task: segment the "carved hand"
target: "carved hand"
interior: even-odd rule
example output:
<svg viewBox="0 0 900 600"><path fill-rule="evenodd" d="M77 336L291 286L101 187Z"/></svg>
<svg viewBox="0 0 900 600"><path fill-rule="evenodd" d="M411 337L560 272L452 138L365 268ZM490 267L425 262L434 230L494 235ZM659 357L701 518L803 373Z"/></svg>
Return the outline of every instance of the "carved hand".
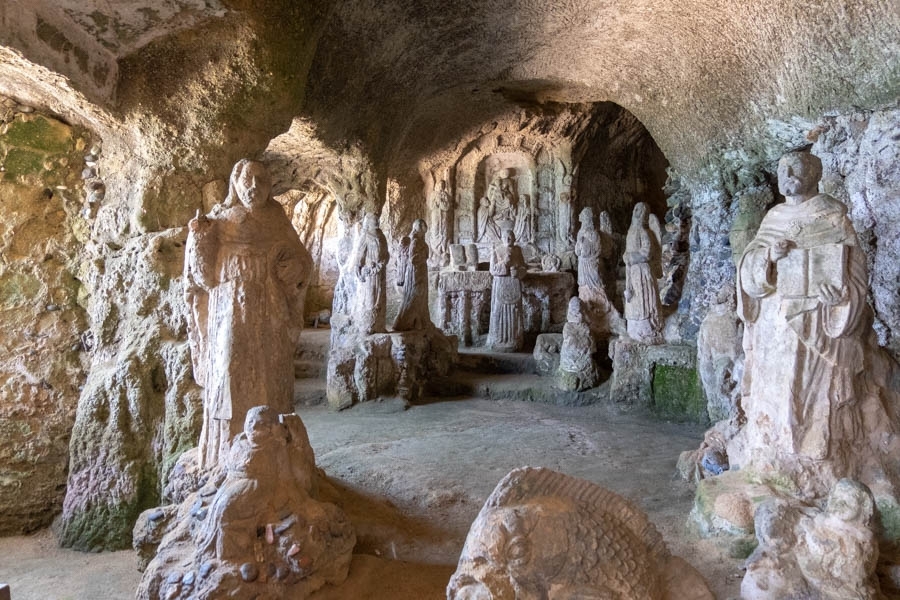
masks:
<svg viewBox="0 0 900 600"><path fill-rule="evenodd" d="M199 209L196 212L195 217L189 221L189 229L193 232L197 232L207 228L210 222L204 213L204 215L200 214Z"/></svg>
<svg viewBox="0 0 900 600"><path fill-rule="evenodd" d="M769 252L769 257L771 261L776 262L786 256L792 248L796 247L796 243L787 239L780 240L770 247Z"/></svg>

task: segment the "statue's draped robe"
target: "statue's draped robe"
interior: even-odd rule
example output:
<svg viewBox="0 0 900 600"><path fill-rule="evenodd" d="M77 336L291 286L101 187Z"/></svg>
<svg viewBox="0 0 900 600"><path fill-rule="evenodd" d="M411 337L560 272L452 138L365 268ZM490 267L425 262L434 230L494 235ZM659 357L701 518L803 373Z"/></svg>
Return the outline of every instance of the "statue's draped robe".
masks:
<svg viewBox="0 0 900 600"><path fill-rule="evenodd" d="M762 444L774 450L819 459L829 457L832 441L851 440L858 435L861 426L859 412L855 407L854 380L863 368L863 330L868 326L865 307L867 288L865 259L843 205L828 195L820 195L797 205L778 204L766 215L755 238L746 248L738 269L738 314L746 323L744 344L747 357L742 391L744 411L748 421L762 435L749 443ZM820 271L828 271L846 287L846 298L839 304L828 306L818 300L817 281L825 276ZM785 238L796 244L785 258L775 263L770 257L770 246ZM821 259L830 263L821 269L810 269L809 265Z"/></svg>
<svg viewBox="0 0 900 600"><path fill-rule="evenodd" d="M428 249L421 235L414 235L409 246L408 255L402 275L402 286L403 295L401 305L393 327L394 331L407 331L417 329L422 329L431 324L429 315L428 300L428 274L427 267Z"/></svg>
<svg viewBox="0 0 900 600"><path fill-rule="evenodd" d="M632 223L627 234L625 258L626 270L626 289L632 292L631 298L625 300L624 315L628 321L649 321L652 329L658 329L659 311L659 297L654 269L654 255L655 245L649 230L642 225Z"/></svg>
<svg viewBox="0 0 900 600"><path fill-rule="evenodd" d="M488 346L500 351L515 351L521 349L524 341L524 317L522 303L522 285L520 279L525 276L526 266L520 246L496 245L493 250L490 271L493 276L490 320ZM517 271L515 276L510 274L514 267Z"/></svg>
<svg viewBox="0 0 900 600"><path fill-rule="evenodd" d="M303 305L311 259L280 206L271 201L250 211L245 206L231 206L211 216L207 227L188 236L185 267L187 293L190 305L189 326L195 377L204 390L204 417L200 441L201 467L213 467L223 461L231 439L241 431L247 410L254 406L269 405L280 413L292 412L293 388L293 357L296 341L303 324Z"/></svg>
<svg viewBox="0 0 900 600"><path fill-rule="evenodd" d="M575 253L578 258L578 278L577 282L579 287L586 287L596 290L604 288L603 282L600 272L600 262L602 251L602 244L600 235L593 227L582 225L578 233L575 248Z"/></svg>
<svg viewBox="0 0 900 600"><path fill-rule="evenodd" d="M386 331L386 267L388 260L387 242L381 230L376 228L372 231L363 230L360 235L359 243L356 250L355 263L358 284L356 288L356 304L353 317L358 330L365 334L369 334Z"/></svg>

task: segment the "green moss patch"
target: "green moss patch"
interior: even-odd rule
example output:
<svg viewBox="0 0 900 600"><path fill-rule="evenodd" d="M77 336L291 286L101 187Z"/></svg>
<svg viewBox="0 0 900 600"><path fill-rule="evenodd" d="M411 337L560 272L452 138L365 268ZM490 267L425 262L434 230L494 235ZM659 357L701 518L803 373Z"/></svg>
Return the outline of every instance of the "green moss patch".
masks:
<svg viewBox="0 0 900 600"><path fill-rule="evenodd" d="M708 423L707 407L697 369L659 364L653 366L651 389L651 406L654 413L662 418L700 423Z"/></svg>
<svg viewBox="0 0 900 600"><path fill-rule="evenodd" d="M72 150L72 131L70 127L58 121L48 119L42 116L36 116L23 120L17 120L10 124L8 129L2 140L7 146L32 149L45 154L64 153Z"/></svg>
<svg viewBox="0 0 900 600"><path fill-rule="evenodd" d="M0 307L5 308L13 308L34 301L42 289L42 284L38 279L30 275L18 273L9 273L0 278Z"/></svg>
<svg viewBox="0 0 900 600"><path fill-rule="evenodd" d="M37 174L43 172L43 165L46 155L31 150L19 148L11 148L7 154L4 164L5 171L4 176L6 180L14 180L20 176Z"/></svg>

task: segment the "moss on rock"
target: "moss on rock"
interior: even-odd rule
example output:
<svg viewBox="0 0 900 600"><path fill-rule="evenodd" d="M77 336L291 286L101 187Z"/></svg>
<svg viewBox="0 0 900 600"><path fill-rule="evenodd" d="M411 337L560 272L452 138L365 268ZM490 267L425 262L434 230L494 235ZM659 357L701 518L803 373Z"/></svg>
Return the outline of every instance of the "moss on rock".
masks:
<svg viewBox="0 0 900 600"><path fill-rule="evenodd" d="M663 418L700 423L708 422L705 398L697 369L670 365L656 364L653 369L652 386L652 409L654 413Z"/></svg>

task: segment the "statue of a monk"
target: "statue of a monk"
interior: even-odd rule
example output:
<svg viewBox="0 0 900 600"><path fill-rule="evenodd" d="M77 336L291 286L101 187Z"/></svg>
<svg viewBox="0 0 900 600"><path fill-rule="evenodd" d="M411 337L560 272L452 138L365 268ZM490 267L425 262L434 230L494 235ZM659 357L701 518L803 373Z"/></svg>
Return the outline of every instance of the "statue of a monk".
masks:
<svg viewBox="0 0 900 600"><path fill-rule="evenodd" d="M185 294L189 307L189 333L195 377L204 390L204 418L199 446L200 468L212 468L223 462L232 438L241 432L247 410L256 405L268 405L280 414L293 412L293 353L303 322L303 307L312 261L281 207L271 196L271 179L262 163L243 159L233 167L227 198L208 215L190 220L185 259Z"/></svg>

